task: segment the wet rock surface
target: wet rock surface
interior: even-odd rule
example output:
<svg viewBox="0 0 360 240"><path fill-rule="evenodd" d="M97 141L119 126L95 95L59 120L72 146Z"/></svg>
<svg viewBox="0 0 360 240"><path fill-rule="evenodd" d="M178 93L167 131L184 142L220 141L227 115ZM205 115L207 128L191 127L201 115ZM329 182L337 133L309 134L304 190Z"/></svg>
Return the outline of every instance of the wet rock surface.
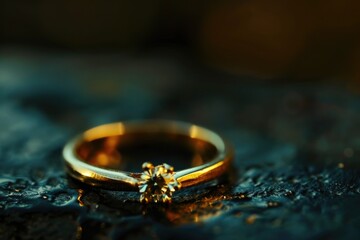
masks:
<svg viewBox="0 0 360 240"><path fill-rule="evenodd" d="M0 239L240 239L352 239L359 235L360 219L360 163L359 159L360 147L360 97L346 89L327 85L280 85L254 84L248 79L240 79L196 68L182 58L147 57L135 58L97 56L21 54L11 52L2 54L0 68ZM203 185L179 191L174 194L174 202L171 206L145 205L138 204L139 194L134 192L118 192L91 188L69 179L64 171L61 150L66 141L76 133L98 124L123 120L144 118L167 118L197 123L222 133L235 146L236 156L231 171L223 178Z"/></svg>

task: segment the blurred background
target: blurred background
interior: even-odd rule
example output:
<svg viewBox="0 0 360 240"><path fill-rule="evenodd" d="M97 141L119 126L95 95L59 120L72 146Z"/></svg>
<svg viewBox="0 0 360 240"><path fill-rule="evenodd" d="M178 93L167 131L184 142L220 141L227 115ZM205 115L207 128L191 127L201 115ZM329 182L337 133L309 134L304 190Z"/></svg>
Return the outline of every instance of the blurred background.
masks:
<svg viewBox="0 0 360 240"><path fill-rule="evenodd" d="M175 51L187 54L204 64L233 74L255 76L260 78L290 81L289 77L295 80L314 80L358 82L360 73L360 4L355 0L336 1L332 0L305 1L265 0L185 1L143 0L134 2L129 0L115 1L89 1L77 0L49 1L41 0L24 2L20 0L9 1L1 0L0 17L2 50L6 50L9 46L23 46L34 49L63 51L120 53L143 54L150 51L161 52Z"/></svg>

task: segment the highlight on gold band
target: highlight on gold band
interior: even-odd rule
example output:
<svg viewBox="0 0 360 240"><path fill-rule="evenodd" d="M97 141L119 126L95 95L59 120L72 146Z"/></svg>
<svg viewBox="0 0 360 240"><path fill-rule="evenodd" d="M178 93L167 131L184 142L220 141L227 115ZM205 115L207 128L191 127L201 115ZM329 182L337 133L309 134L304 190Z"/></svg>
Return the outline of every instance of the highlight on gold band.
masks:
<svg viewBox="0 0 360 240"><path fill-rule="evenodd" d="M193 124L181 122L164 120L145 120L139 121L121 122L106 124L88 130L68 142L64 147L63 154L68 174L72 177L86 184L96 187L117 190L136 191L140 192L139 201L143 203L171 203L174 192L182 188L189 187L209 181L218 177L227 171L234 154L231 146L216 133L208 129ZM120 147L125 148L142 141L146 139L150 141L161 138L163 142L175 141L174 144L184 145L188 146L194 151L193 156L188 159L191 167L183 169L174 169L170 159L165 163L155 165L143 158L142 171L129 172L121 169L125 164ZM141 147L136 151L142 151Z"/></svg>

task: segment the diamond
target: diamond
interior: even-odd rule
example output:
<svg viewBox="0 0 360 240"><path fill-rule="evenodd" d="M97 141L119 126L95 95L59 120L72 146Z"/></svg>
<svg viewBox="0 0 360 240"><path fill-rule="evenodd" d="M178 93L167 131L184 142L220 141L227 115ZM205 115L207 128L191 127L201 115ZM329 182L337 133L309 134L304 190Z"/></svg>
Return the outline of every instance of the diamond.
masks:
<svg viewBox="0 0 360 240"><path fill-rule="evenodd" d="M139 191L141 194L140 198L140 202L145 203L153 202L158 203L156 202L170 203L172 200L172 193L180 188L180 183L175 179L174 174L174 168L171 166L165 163L161 165L155 166L149 162L145 162L142 166L143 170L144 170L140 177L141 179L138 185Z"/></svg>

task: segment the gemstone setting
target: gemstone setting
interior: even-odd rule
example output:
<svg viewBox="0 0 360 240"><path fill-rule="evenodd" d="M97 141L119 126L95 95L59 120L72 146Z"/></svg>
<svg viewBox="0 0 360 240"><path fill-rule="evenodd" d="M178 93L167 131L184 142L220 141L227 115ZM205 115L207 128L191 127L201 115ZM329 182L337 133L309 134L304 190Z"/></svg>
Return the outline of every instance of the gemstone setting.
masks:
<svg viewBox="0 0 360 240"><path fill-rule="evenodd" d="M146 162L142 164L143 172L140 177L140 180L138 185L140 194L140 202L145 203L152 203L150 202L159 203L171 203L172 199L172 195L176 190L180 189L180 183L176 180L174 176L175 172L173 167L165 163L160 165L156 166L149 162Z"/></svg>

